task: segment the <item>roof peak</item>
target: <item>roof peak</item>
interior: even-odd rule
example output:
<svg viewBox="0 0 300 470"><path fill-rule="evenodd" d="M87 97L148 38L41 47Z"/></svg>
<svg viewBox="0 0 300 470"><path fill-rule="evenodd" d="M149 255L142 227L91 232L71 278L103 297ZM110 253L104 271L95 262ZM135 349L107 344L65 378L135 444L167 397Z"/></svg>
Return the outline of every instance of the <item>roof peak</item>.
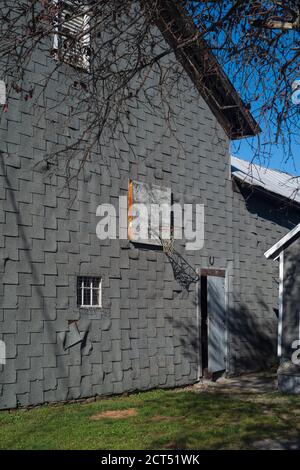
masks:
<svg viewBox="0 0 300 470"><path fill-rule="evenodd" d="M227 75L217 60L208 44L201 36L197 27L182 3L174 0L158 0L157 9L158 13L157 24L167 42L171 45L177 58L184 68L205 101L223 128L228 137L233 140L256 135L260 132L260 127L243 101ZM192 36L192 41L188 40L182 47L182 39L191 39Z"/></svg>

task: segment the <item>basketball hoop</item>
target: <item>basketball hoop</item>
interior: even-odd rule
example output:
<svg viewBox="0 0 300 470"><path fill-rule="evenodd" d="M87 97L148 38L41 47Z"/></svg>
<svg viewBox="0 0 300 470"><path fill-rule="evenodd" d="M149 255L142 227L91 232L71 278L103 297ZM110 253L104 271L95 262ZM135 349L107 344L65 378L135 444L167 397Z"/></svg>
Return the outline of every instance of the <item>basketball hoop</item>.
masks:
<svg viewBox="0 0 300 470"><path fill-rule="evenodd" d="M167 255L171 255L174 251L174 241L175 243L174 236L174 229L169 227L162 227L161 230L161 236L159 237L163 250Z"/></svg>

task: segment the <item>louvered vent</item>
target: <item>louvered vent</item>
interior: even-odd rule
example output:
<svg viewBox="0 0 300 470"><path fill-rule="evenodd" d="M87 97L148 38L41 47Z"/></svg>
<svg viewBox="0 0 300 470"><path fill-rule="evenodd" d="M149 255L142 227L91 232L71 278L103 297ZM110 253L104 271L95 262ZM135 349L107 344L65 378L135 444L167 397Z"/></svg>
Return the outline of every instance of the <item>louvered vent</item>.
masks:
<svg viewBox="0 0 300 470"><path fill-rule="evenodd" d="M89 69L90 65L90 39L89 28L90 18L81 2L75 1L60 1L56 1L59 8L58 18L56 27L57 31L54 41L54 48L58 59L69 64L79 68Z"/></svg>

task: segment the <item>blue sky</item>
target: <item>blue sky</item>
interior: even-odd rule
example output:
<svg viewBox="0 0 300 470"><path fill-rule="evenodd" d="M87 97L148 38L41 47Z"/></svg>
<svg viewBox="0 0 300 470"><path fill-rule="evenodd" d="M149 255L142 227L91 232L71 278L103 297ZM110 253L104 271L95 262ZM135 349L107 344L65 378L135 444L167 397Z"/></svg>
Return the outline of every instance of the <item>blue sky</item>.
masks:
<svg viewBox="0 0 300 470"><path fill-rule="evenodd" d="M277 146L273 145L271 149L271 155L269 160L267 161L256 159L255 160L258 164L299 176L300 174L300 144L295 138L292 147L293 158L285 156L284 150L281 146ZM240 142L232 145L232 154L240 158L248 161L252 161L254 153L252 148L247 139Z"/></svg>
<svg viewBox="0 0 300 470"><path fill-rule="evenodd" d="M293 104L292 99L292 84L297 77L292 76L289 85L287 81L288 88L287 92L290 96L290 107L288 111L287 120L282 122L281 129L281 133L278 138L278 145L270 143L275 140L276 129L269 118L269 113L266 119L260 114L265 104L265 100L258 100L253 106L252 114L258 123L261 129L259 137L244 139L233 142L231 150L233 155L248 161L253 161L260 165L289 173L295 175L300 176L300 104ZM243 84L237 75L235 86L239 93L243 89ZM270 92L277 87L273 84L273 79L270 75ZM251 102L251 94L252 90L250 88L250 98L246 102ZM264 95L264 99L269 98ZM279 101L279 110L281 105Z"/></svg>
<svg viewBox="0 0 300 470"><path fill-rule="evenodd" d="M294 62L295 52L300 43L298 31L290 31L286 34L282 34L274 43L274 50L270 39L277 37L278 31L264 33L251 43L251 34L248 42L245 32L250 25L245 21L238 21L229 33L231 40L230 45L235 44L238 54L232 55L230 48L222 47L218 49L218 44L226 44L227 38L222 27L213 28L212 32L205 38L212 46L217 45L212 50L245 103L251 106L251 111L261 128L260 146L256 139L245 139L232 144L232 154L247 161L253 161L264 166L300 176L300 105L294 105L292 101L293 87L293 82L300 79L299 65ZM198 14L203 14L207 8L206 19L210 25L215 21L224 16L231 7L233 0L221 4L217 2L208 8L206 4L198 2L194 5ZM280 130L277 137L282 143L271 145L271 142L276 140L276 123L281 121ZM261 56L254 55L256 50L267 51L266 60L262 60ZM247 48L252 45L254 54L242 52L246 44ZM286 106L286 100L290 94L291 98L290 105ZM283 67L286 75L281 75ZM194 20L197 26L197 15ZM240 42L241 37L245 42Z"/></svg>

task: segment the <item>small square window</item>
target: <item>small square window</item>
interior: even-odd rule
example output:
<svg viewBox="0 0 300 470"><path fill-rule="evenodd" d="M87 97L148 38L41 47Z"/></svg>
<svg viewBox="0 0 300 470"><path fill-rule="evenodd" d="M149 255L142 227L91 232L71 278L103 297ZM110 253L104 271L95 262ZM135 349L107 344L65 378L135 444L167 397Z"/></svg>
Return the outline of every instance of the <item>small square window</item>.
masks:
<svg viewBox="0 0 300 470"><path fill-rule="evenodd" d="M84 308L97 308L95 307L102 308L102 281L101 277L77 276L77 306Z"/></svg>

